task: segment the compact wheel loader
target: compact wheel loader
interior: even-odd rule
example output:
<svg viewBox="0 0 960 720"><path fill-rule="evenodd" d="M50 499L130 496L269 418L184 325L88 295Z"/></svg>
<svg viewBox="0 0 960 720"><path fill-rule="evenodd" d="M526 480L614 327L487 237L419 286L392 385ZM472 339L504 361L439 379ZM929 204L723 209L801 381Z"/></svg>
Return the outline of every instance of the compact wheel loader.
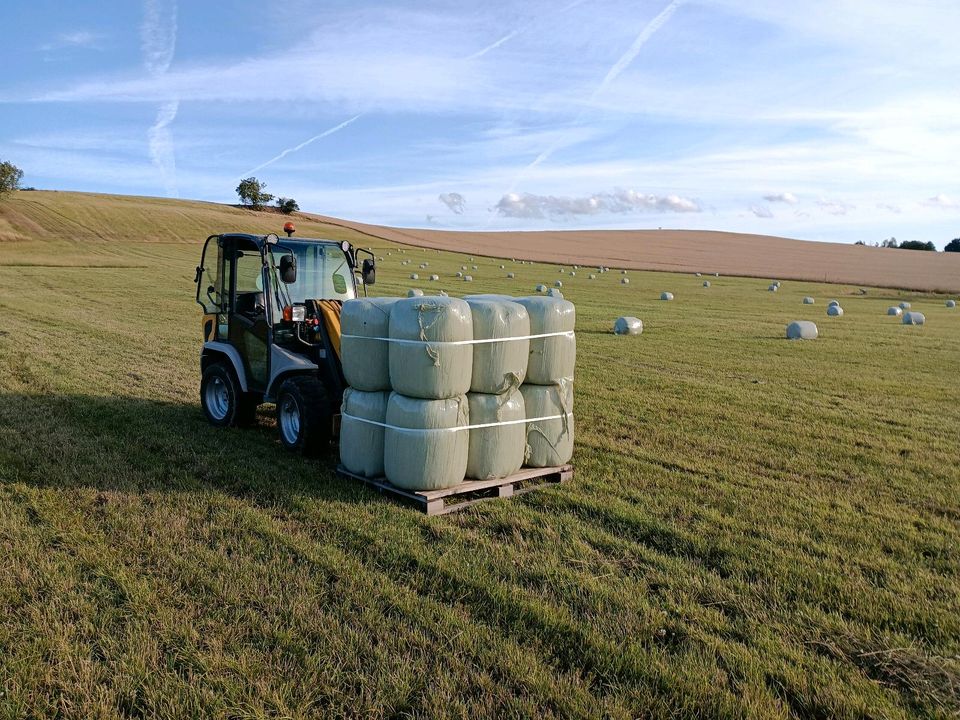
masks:
<svg viewBox="0 0 960 720"><path fill-rule="evenodd" d="M289 222L284 227L288 237L228 233L207 237L196 273L197 301L203 309L200 400L207 419L215 426L242 426L254 423L257 407L264 402L276 402L276 418L281 443L291 450L314 456L328 450L335 432L345 383L340 360L340 312L343 301L357 297L359 286L364 288L375 283L375 258L370 251L353 247L348 241L291 238L296 228Z"/></svg>

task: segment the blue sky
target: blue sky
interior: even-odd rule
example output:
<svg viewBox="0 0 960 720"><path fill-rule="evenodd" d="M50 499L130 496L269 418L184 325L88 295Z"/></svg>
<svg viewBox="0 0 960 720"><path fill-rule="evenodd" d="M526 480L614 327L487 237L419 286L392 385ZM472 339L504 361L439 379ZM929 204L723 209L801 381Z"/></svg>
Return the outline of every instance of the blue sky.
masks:
<svg viewBox="0 0 960 720"><path fill-rule="evenodd" d="M601 0L437 2L189 2L170 0L63 2L5 3L0 85L0 157L25 169L24 184L47 188L169 196L234 203L237 181L252 172L276 194L297 198L303 209L376 223L461 229L696 228L769 233L810 239L873 242L887 238L933 240L939 247L960 234L960 6L956 0L873 1L827 0Z"/></svg>

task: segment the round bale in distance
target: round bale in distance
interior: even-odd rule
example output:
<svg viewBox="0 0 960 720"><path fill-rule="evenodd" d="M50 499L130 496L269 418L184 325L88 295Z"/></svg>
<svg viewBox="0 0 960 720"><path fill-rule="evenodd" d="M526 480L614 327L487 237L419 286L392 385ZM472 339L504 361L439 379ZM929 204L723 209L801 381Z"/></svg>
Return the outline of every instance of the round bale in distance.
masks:
<svg viewBox="0 0 960 720"><path fill-rule="evenodd" d="M907 302L901 302L900 304L899 302L899 307L903 310L907 310L911 309L911 303Z"/></svg>
<svg viewBox="0 0 960 720"><path fill-rule="evenodd" d="M417 280L419 279L419 275L417 273L413 273L409 276L411 280Z"/></svg>
<svg viewBox="0 0 960 720"><path fill-rule="evenodd" d="M564 297L562 293L559 289L555 288L551 288L547 291L547 295L551 297L562 298Z"/></svg>
<svg viewBox="0 0 960 720"><path fill-rule="evenodd" d="M544 284L538 284L535 289L536 293L541 293L546 292L547 288Z"/></svg>
<svg viewBox="0 0 960 720"><path fill-rule="evenodd" d="M838 306L840 305L839 301L835 300L831 300L828 304L828 308L831 307Z"/></svg>
<svg viewBox="0 0 960 720"><path fill-rule="evenodd" d="M803 304L807 304L810 305L815 304L815 300L812 296L807 296L803 298Z"/></svg>
<svg viewBox="0 0 960 720"><path fill-rule="evenodd" d="M424 293L422 290L414 288L408 290L407 297L422 297Z"/></svg>
<svg viewBox="0 0 960 720"><path fill-rule="evenodd" d="M888 316L901 316L903 313L902 309L896 306L892 306L888 308L887 313Z"/></svg>
<svg viewBox="0 0 960 720"><path fill-rule="evenodd" d="M431 274L429 279L432 281L438 281L439 279L439 275L435 274Z"/></svg>
<svg viewBox="0 0 960 720"><path fill-rule="evenodd" d="M913 311L904 313L902 322L906 325L923 325L925 322L925 316L919 312Z"/></svg>
<svg viewBox="0 0 960 720"><path fill-rule="evenodd" d="M842 317L844 312L842 308L838 305L832 305L827 308L827 315L834 317Z"/></svg>
<svg viewBox="0 0 960 720"><path fill-rule="evenodd" d="M625 277L621 279L621 284L628 285L630 281L629 278Z"/></svg>
<svg viewBox="0 0 960 720"><path fill-rule="evenodd" d="M638 335L642 333L643 329L643 324L641 320L635 317L620 317L615 320L614 327L614 333L618 335Z"/></svg>
<svg viewBox="0 0 960 720"><path fill-rule="evenodd" d="M674 295L670 292L662 292L660 298L661 301L671 301L674 299Z"/></svg>
<svg viewBox="0 0 960 720"><path fill-rule="evenodd" d="M591 280L592 280L596 279L596 275L594 274L589 274L588 278Z"/></svg>
<svg viewBox="0 0 960 720"><path fill-rule="evenodd" d="M470 275L465 275L463 279L466 282L471 282L473 281L473 277Z"/></svg>
<svg viewBox="0 0 960 720"><path fill-rule="evenodd" d="M556 282L555 280L554 286L557 288L562 288L563 284L562 281L558 280Z"/></svg>
<svg viewBox="0 0 960 720"><path fill-rule="evenodd" d="M704 288L708 288L712 286L711 285L710 281L704 281L702 285L703 285Z"/></svg>
<svg viewBox="0 0 960 720"><path fill-rule="evenodd" d="M773 292L777 292L779 288L779 286L774 284L770 284L768 287L768 291Z"/></svg>
<svg viewBox="0 0 960 720"><path fill-rule="evenodd" d="M796 339L810 340L818 338L818 329L815 323L808 321L794 321L789 324L786 329L786 339Z"/></svg>
<svg viewBox="0 0 960 720"><path fill-rule="evenodd" d="M514 279L515 277L515 273L511 272L507 273L507 278L510 279Z"/></svg>
<svg viewBox="0 0 960 720"><path fill-rule="evenodd" d="M956 301L952 299L950 299L946 301L945 306L948 308L956 308Z"/></svg>

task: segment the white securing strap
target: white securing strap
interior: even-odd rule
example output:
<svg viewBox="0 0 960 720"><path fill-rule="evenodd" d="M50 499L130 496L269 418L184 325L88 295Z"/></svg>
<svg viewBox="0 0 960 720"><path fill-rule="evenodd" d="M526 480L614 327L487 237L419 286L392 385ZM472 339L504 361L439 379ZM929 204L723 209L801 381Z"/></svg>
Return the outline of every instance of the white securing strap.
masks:
<svg viewBox="0 0 960 720"><path fill-rule="evenodd" d="M345 413L341 413L341 418L353 420L374 425L388 429L407 432L423 432L427 431L434 432L453 432L527 423L560 419L573 416L572 411L564 414L534 418L487 423L465 426L460 426L448 428L407 428L388 424L355 416Z"/></svg>
<svg viewBox="0 0 960 720"><path fill-rule="evenodd" d="M442 341L420 340L367 336L361 336L349 334L342 335L340 339L358 339L375 340L400 344L419 345L468 345L526 340L562 336L575 336L574 331L562 331L557 332L515 337L489 338L455 341Z"/></svg>

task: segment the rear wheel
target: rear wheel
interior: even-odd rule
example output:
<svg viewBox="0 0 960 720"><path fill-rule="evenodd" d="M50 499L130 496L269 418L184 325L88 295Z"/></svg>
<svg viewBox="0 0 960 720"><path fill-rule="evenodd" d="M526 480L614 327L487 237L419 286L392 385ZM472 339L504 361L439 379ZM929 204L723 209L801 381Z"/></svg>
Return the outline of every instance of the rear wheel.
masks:
<svg viewBox="0 0 960 720"><path fill-rule="evenodd" d="M251 394L242 392L233 370L220 362L209 365L203 373L200 390L201 404L208 421L213 425L219 427L250 425L256 418L257 398Z"/></svg>
<svg viewBox="0 0 960 720"><path fill-rule="evenodd" d="M291 450L307 455L319 455L329 450L332 433L332 415L329 401L325 388L318 380L308 377L295 377L285 380L278 391L276 404L277 422L280 439L284 446Z"/></svg>

